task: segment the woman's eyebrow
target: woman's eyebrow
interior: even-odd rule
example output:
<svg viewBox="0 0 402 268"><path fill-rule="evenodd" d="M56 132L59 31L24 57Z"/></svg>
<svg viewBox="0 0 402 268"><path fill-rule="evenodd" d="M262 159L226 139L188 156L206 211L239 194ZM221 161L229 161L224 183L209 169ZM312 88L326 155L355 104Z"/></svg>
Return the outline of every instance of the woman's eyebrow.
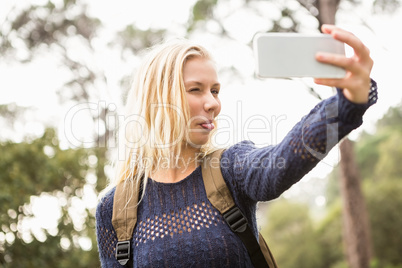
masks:
<svg viewBox="0 0 402 268"><path fill-rule="evenodd" d="M186 86L188 84L194 84L198 86L201 86L205 84L203 83L198 81L194 81L193 80L185 82ZM212 85L213 86L220 86L220 84L221 83L217 82Z"/></svg>

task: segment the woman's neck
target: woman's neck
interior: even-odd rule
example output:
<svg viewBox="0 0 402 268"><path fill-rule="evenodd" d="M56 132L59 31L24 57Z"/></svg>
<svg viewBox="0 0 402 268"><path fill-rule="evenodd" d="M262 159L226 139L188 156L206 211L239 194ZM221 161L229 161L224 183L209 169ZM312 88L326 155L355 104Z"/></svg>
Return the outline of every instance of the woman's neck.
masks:
<svg viewBox="0 0 402 268"><path fill-rule="evenodd" d="M172 156L167 163L160 162L159 169L151 174L151 178L155 181L165 183L173 183L178 182L184 179L188 176L198 167L199 163L197 157L200 151L197 149L187 146L182 148L181 152L179 156Z"/></svg>

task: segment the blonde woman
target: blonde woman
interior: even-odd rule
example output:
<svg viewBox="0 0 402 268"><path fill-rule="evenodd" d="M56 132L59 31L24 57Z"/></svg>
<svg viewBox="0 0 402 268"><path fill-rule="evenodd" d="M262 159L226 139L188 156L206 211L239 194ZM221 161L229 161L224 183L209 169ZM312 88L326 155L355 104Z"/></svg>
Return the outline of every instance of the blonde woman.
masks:
<svg viewBox="0 0 402 268"><path fill-rule="evenodd" d="M206 195L198 160L215 150L211 144L211 137L216 127L215 119L221 109L219 94L221 87L214 64L208 52L202 47L181 41L158 46L149 53L135 77L127 102L127 124L120 138L119 163L117 175L97 207L96 222L98 245L102 267L121 267L114 256L118 237L111 223L115 186L121 182L128 188L141 181L142 191L137 209L137 224L134 230L131 245L132 267L253 267L250 258L241 240L232 232L219 213L210 203ZM355 55L350 58L321 53L316 56L318 61L343 67L348 71L344 79L315 79L316 83L339 88L336 95L320 103L296 125L278 145L258 149L249 141L243 141L224 150L220 164L223 176L236 204L247 218L253 233L257 236L256 215L256 202L275 199L314 167L329 148L362 123L362 117L367 108L377 101L376 83L369 78L373 63L368 50L359 39L350 33L331 25L323 25L323 32L330 34L336 39L354 48Z"/></svg>

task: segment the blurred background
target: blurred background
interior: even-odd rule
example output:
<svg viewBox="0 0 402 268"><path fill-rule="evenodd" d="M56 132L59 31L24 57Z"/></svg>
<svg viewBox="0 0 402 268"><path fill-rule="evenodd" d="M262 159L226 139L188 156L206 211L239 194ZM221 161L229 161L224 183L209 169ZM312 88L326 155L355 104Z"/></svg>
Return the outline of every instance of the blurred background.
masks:
<svg viewBox="0 0 402 268"><path fill-rule="evenodd" d="M398 0L178 0L167 1L91 0L1 0L0 8L0 267L99 267L94 215L99 194L113 175L112 161L116 153L115 134L124 117L122 109L132 76L139 64L143 49L167 39L184 37L207 47L215 57L223 90L220 95L223 106L219 123L222 131L218 132L215 142L222 146L227 146L248 138L260 146L278 143L297 121L322 99L334 94L333 89L317 86L309 79L259 79L255 77L252 38L256 32L285 32L318 33L321 23L333 23L356 34L369 48L375 63L372 74L379 86L379 101L365 114L363 125L329 153L317 167L278 199L259 206L258 223L280 267L329 267L333 268L352 267L402 267L402 193L400 160L402 155L402 86L400 82L402 55L402 1Z"/></svg>

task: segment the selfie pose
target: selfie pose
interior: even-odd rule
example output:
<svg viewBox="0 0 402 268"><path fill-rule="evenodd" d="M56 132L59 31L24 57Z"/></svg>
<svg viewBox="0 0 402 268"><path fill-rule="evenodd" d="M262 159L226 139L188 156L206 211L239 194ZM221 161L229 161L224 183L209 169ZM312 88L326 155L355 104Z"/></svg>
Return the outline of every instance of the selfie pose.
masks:
<svg viewBox="0 0 402 268"><path fill-rule="evenodd" d="M297 123L279 144L258 149L251 141L243 141L220 151L212 145L211 138L217 127L215 120L221 110L219 95L221 88L214 63L210 55L203 47L184 41L166 43L153 48L148 54L135 76L126 104L126 123L120 133L116 175L98 204L96 215L96 229L99 252L102 267L276 267L275 261L258 233L256 221L256 202L275 199L297 182L317 164L336 143L361 124L363 114L377 99L377 86L370 76L373 63L368 50L356 36L332 25L324 25L322 31L353 48L355 54L349 58L335 54L317 53L316 61L341 67L346 70L345 78L315 79L315 83L337 88L337 94L321 102Z"/></svg>

